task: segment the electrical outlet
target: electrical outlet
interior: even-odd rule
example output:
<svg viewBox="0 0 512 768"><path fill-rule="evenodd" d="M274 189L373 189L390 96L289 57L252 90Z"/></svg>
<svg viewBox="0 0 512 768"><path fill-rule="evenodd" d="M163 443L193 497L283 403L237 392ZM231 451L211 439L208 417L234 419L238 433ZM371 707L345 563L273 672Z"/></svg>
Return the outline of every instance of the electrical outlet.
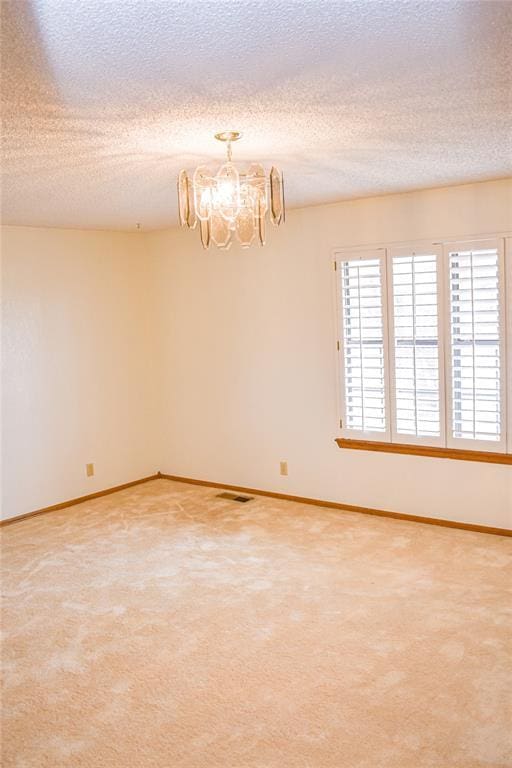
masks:
<svg viewBox="0 0 512 768"><path fill-rule="evenodd" d="M89 477L93 476L94 474L94 465L93 463L90 463L86 464L86 476Z"/></svg>
<svg viewBox="0 0 512 768"><path fill-rule="evenodd" d="M283 476L287 476L288 474L288 465L287 461L281 461L280 464L280 474Z"/></svg>

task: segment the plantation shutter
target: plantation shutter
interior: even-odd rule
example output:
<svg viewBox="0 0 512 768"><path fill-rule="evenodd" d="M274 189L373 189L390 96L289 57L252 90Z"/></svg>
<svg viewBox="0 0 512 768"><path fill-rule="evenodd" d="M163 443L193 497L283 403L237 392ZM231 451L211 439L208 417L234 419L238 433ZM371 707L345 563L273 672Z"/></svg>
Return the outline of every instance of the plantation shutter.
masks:
<svg viewBox="0 0 512 768"><path fill-rule="evenodd" d="M371 435L372 439L389 440L389 426L386 377L387 373L387 329L385 305L385 268L384 251L362 254L344 255L339 263L341 302L342 347L343 403L342 430L345 435L354 437Z"/></svg>
<svg viewBox="0 0 512 768"><path fill-rule="evenodd" d="M482 241L474 244L460 243L448 245L448 280L450 335L450 375L451 403L449 443L454 447L469 447L478 450L505 450L505 411L504 298L503 253L500 243L496 241Z"/></svg>
<svg viewBox="0 0 512 768"><path fill-rule="evenodd" d="M505 298L507 326L506 331L506 352L508 364L506 377L507 381L507 412L508 416L507 433L508 437L507 448L509 453L512 453L512 237L507 237L505 241L504 263L506 300Z"/></svg>
<svg viewBox="0 0 512 768"><path fill-rule="evenodd" d="M392 286L390 301L391 311L391 352L393 415L393 441L398 442L411 442L429 445L444 445L444 404L441 392L441 383L443 375L442 344L440 344L439 255L435 250L419 253L404 249L395 249L390 252L389 264Z"/></svg>

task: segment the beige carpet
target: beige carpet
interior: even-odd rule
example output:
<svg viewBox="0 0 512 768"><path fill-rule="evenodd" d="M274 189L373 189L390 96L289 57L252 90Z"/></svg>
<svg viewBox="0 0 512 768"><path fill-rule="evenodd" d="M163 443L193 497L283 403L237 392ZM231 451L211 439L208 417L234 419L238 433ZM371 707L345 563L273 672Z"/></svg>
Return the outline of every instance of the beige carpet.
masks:
<svg viewBox="0 0 512 768"><path fill-rule="evenodd" d="M418 768L508 768L512 765L511 704L511 541L500 537L390 520L264 498L243 505L215 498L215 489L157 480L107 497L6 527L3 531L3 587L4 593L3 768Z"/></svg>

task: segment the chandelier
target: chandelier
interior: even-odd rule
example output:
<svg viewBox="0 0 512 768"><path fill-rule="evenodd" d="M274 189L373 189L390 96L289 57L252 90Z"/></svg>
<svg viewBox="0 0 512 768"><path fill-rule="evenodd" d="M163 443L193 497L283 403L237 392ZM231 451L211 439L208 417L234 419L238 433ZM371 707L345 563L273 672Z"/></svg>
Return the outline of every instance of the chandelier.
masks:
<svg viewBox="0 0 512 768"><path fill-rule="evenodd" d="M283 176L275 167L271 168L268 178L262 165L258 163L251 163L242 168L232 162L232 143L241 138L240 132L229 131L215 134L215 139L226 143L227 158L225 163L214 168L206 165L198 166L190 176L185 169L179 173L178 184L179 218L181 226L187 226L191 229L198 227L203 247L208 250L212 241L217 247L228 250L235 237L243 248L248 248L256 239L263 247L266 239L266 215L268 210L270 221L277 226L284 222L285 214Z"/></svg>

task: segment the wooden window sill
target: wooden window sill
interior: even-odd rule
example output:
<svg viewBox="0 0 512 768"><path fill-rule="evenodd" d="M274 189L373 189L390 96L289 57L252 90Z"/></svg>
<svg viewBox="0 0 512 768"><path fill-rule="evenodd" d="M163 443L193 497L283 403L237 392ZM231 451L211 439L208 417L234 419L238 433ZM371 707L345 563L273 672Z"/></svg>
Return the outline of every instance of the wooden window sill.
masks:
<svg viewBox="0 0 512 768"><path fill-rule="evenodd" d="M340 448L369 451L404 454L460 460L512 465L512 454L497 453L486 451L476 451L463 449L439 448L421 445L401 444L384 442L357 440L345 438L337 438L336 442Z"/></svg>

